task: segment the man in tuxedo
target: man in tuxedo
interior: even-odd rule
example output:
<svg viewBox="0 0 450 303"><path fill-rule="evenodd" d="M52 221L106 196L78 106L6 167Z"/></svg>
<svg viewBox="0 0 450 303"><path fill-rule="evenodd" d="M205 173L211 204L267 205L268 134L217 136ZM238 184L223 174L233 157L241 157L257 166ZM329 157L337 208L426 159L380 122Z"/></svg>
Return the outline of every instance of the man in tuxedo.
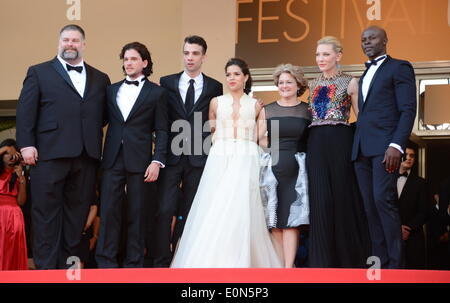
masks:
<svg viewBox="0 0 450 303"><path fill-rule="evenodd" d="M57 57L52 60L30 67L25 78L17 107L17 130L16 135L25 163L33 166L30 173L31 193L33 201L32 212L33 238L33 257L38 269L65 268L73 264L67 264L69 256L77 256L83 230L91 204L95 197L96 172L101 154L103 117L106 95L106 88L110 83L108 76L84 62L83 57L86 43L84 30L76 25L66 25L60 32Z"/></svg>
<svg viewBox="0 0 450 303"><path fill-rule="evenodd" d="M439 206L438 212L439 236L439 246L446 247L442 252L442 265L443 269L450 269L450 242L449 238L450 230L450 178L448 177L440 183L439 190Z"/></svg>
<svg viewBox="0 0 450 303"><path fill-rule="evenodd" d="M119 250L119 242L121 227L121 220L127 220L126 252L123 262L123 267L143 267L144 263L145 235L145 214L146 204L151 202L149 182L153 182L158 179L160 168L165 166L168 134L167 91L146 79L152 74L153 63L147 47L137 41L124 46L120 54L126 79L111 85L107 91L107 116L109 121L102 162L103 171L101 197L101 220L100 235L96 253L96 260L100 268L113 268L118 267L117 257ZM121 217L123 198L126 194L127 203L126 218ZM153 139L153 133L156 134L154 154L152 153Z"/></svg>
<svg viewBox="0 0 450 303"><path fill-rule="evenodd" d="M397 182L397 186L400 220L401 218L402 238L404 242L405 269L426 269L426 244L423 226L426 222L429 216L430 201L426 183L424 179L411 173L411 170L414 165L416 157L415 150L410 146L406 146L404 161L400 164L399 175Z"/></svg>
<svg viewBox="0 0 450 303"><path fill-rule="evenodd" d="M181 234L201 177L207 156L204 149L210 146L210 141L204 141L211 133L203 129L204 124L208 119L209 102L212 98L223 94L223 88L221 83L207 76L201 72L202 65L206 58L207 45L204 39L198 36L189 36L185 38L183 47L184 71L179 73L166 76L160 79L161 86L167 89L169 94L168 104L169 118L171 129L169 136L169 148L166 167L162 170L158 184L158 196L159 204L155 228L157 237L155 255L155 267L169 267L172 257L172 253L170 249L172 217L177 214L177 207L181 208L182 219L177 222L183 225L177 227L177 234ZM178 192L181 183L182 194L181 203L177 203L179 197Z"/></svg>
<svg viewBox="0 0 450 303"><path fill-rule="evenodd" d="M409 62L401 60L394 59L386 54L386 45L388 41L386 33L382 28L371 26L363 31L361 38L362 49L370 61L366 63L367 67L359 82L359 111L352 153L352 159L355 163L355 169L367 216L372 244L372 255L380 258L381 268L400 268L402 263L402 240L401 223L397 203L398 199L396 185L400 160L413 126L416 112L416 91L414 70Z"/></svg>

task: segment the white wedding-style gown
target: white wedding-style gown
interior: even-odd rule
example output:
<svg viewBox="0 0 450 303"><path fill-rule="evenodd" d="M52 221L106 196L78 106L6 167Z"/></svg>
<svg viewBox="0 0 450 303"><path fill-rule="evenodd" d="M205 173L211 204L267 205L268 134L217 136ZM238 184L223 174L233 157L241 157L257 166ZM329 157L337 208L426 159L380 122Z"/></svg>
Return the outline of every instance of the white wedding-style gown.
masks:
<svg viewBox="0 0 450 303"><path fill-rule="evenodd" d="M214 134L213 141L200 183L185 225L184 231L177 247L171 267L176 268L224 268L283 267L273 245L270 234L267 228L259 188L259 177L260 167L259 148L255 141L256 114L255 105L256 100L245 94L241 97L239 112L233 113L233 97L229 94L218 97L218 104L216 116L216 130Z"/></svg>

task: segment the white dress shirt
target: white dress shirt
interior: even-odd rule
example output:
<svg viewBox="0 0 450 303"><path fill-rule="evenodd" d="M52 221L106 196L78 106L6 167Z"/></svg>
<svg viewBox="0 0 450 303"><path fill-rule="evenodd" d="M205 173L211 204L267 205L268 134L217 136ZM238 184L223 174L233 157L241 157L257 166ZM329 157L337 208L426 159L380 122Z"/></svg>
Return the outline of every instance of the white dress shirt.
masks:
<svg viewBox="0 0 450 303"><path fill-rule="evenodd" d="M384 56L384 58L378 61L376 65L371 65L364 76L362 83L362 90L363 102L365 102L369 89L370 85L375 74L378 69L386 59L387 55L385 54L375 58L375 61L376 60ZM404 152L400 145L399 145L395 143L390 143L389 146L391 146L395 148L401 152L403 154ZM366 61L369 62L371 61Z"/></svg>
<svg viewBox="0 0 450 303"><path fill-rule="evenodd" d="M127 84L123 82L119 89L116 97L116 101L119 108L125 121L126 121L140 93L145 82L145 76L143 75L134 80L132 80L128 75L125 80L132 81L138 81L139 85L137 86L133 84ZM159 161L153 159L152 163L154 162L159 164L162 169L166 166Z"/></svg>
<svg viewBox="0 0 450 303"><path fill-rule="evenodd" d="M139 85L137 86L133 84L127 84L123 82L119 89L116 97L116 101L119 108L125 121L126 121L132 108L134 105L140 93L144 83L143 78L144 80L144 74L136 79L132 80L127 75L126 79L129 81L139 81Z"/></svg>
<svg viewBox="0 0 450 303"><path fill-rule="evenodd" d="M83 98L86 85L86 70L83 59L79 64L75 65L72 65L68 63L64 60L58 55L57 58L63 66L64 69L68 74L75 88L81 97ZM78 72L74 70L68 71L67 68L66 64L73 66L82 66L83 68L81 73L78 73ZM30 147L25 147L20 150L22 152L26 151L28 149L32 148L34 149L36 154L37 154L37 149L33 146L28 146Z"/></svg>
<svg viewBox="0 0 450 303"><path fill-rule="evenodd" d="M189 87L189 80L194 79L194 87L195 93L194 104L196 103L200 96L202 92L203 88L203 75L201 72L197 77L193 78L192 78L184 71L181 76L179 82L179 86L178 86L181 97L182 97L183 103L185 103L187 91Z"/></svg>
<svg viewBox="0 0 450 303"><path fill-rule="evenodd" d="M84 95L86 84L86 70L83 59L81 62L76 65L69 64L58 55L57 57L60 62L68 73L69 76L74 86L81 97L85 96ZM81 74L74 70L68 71L67 68L66 64L73 66L79 66L83 67Z"/></svg>
<svg viewBox="0 0 450 303"><path fill-rule="evenodd" d="M407 179L410 176L411 170L407 170L408 176L408 177L404 176L400 176L397 180L397 187L398 197L399 199L406 183Z"/></svg>

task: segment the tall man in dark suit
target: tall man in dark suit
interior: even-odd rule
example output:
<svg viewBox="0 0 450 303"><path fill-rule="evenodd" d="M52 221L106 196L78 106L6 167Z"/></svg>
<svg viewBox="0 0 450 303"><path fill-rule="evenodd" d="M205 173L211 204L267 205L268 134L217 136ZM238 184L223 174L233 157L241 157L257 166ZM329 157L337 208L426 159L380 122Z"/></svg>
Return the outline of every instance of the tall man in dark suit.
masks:
<svg viewBox="0 0 450 303"><path fill-rule="evenodd" d="M411 132L416 112L416 91L414 70L409 62L392 58L386 54L387 35L383 28L372 26L363 31L361 39L362 49L370 60L366 63L367 67L359 82L359 111L352 153L352 159L355 163L355 169L367 216L372 244L372 255L380 258L382 268L400 268L402 263L402 238L400 217L398 212L396 184L399 166L404 149Z"/></svg>
<svg viewBox="0 0 450 303"><path fill-rule="evenodd" d="M128 43L123 47L119 57L123 60L123 69L126 75L125 79L108 87L107 94L107 115L109 123L104 149L102 165L104 170L102 179L101 202L101 220L100 235L96 253L96 259L99 267L104 268L118 267L117 257L119 249L119 244L121 220L127 220L127 240L125 257L123 263L123 267L143 267L144 261L145 236L144 232L145 222L145 204L151 203L150 190L148 182L153 182L158 179L160 167L165 166L168 134L167 93L165 89L147 80L152 73L153 62L146 46L138 42ZM121 214L123 198L126 194L127 205L127 218L122 218ZM153 133L156 133L155 150L152 154Z"/></svg>
<svg viewBox="0 0 450 303"><path fill-rule="evenodd" d="M85 49L85 34L82 28L76 25L69 25L62 28L59 39L58 56L52 60L30 67L24 81L17 108L17 140L26 164L34 166L30 173L31 192L33 201L32 212L33 236L33 250L34 260L38 269L67 268L68 257L77 256L81 237L91 203L95 198L95 185L98 162L101 156L103 116L106 97L106 88L110 83L108 76L83 62L83 53Z"/></svg>
<svg viewBox="0 0 450 303"><path fill-rule="evenodd" d="M426 244L423 226L429 216L430 200L429 194L427 189L427 185L424 179L410 172L414 165L416 157L415 151L411 146L407 146L405 150L405 157L400 166L397 184L399 211L401 222L402 234L402 238L404 242L405 263L404 264L406 269L426 269Z"/></svg>
<svg viewBox="0 0 450 303"><path fill-rule="evenodd" d="M179 198L179 187L182 183L181 213L182 217L181 226L177 225L181 235L182 229L196 192L207 157L204 148L211 144L204 140L210 135L209 131L203 129L204 124L208 119L209 102L212 98L223 94L223 88L221 83L207 76L201 72L202 63L206 60L207 45L204 39L198 36L190 36L185 38L183 47L184 71L179 73L166 76L160 79L161 86L167 89L169 94L169 122L171 126L171 131L169 135L169 148L166 167L162 170L158 184L158 194L159 206L155 230L157 236L154 266L159 267L169 267L172 257L172 253L170 249L171 235L170 229L173 216L177 214L177 206Z"/></svg>

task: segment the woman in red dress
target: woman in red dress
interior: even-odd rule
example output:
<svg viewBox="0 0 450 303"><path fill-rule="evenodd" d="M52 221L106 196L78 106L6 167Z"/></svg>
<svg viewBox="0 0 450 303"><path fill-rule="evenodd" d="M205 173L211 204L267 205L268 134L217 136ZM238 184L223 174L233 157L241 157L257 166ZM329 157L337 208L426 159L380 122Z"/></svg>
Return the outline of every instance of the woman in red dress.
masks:
<svg viewBox="0 0 450 303"><path fill-rule="evenodd" d="M23 213L19 205L23 205L26 200L26 180L22 173L22 167L20 164L20 154L17 150L15 139L5 139L0 145L0 154L1 158L0 165L0 270L24 270L28 269L27 251L26 242Z"/></svg>

